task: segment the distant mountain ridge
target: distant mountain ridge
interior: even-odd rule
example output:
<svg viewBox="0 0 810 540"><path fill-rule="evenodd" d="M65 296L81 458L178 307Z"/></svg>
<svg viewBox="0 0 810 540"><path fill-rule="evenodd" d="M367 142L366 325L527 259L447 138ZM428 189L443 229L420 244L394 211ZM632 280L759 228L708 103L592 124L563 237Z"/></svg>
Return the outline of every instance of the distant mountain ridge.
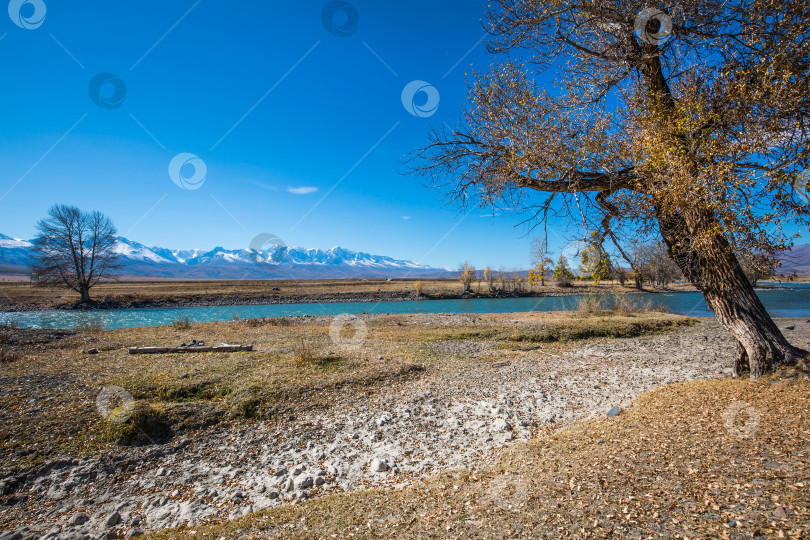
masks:
<svg viewBox="0 0 810 540"><path fill-rule="evenodd" d="M266 250L239 249L231 250L219 246L209 251L198 249L174 250L156 246L148 246L119 236L116 251L120 254L121 274L150 277L200 279L299 279L417 277L453 277L457 274L450 269L433 267L384 256L352 251L335 246L329 250L279 247L273 246ZM31 242L0 234L0 274L16 274L29 272ZM810 244L797 246L783 257L778 273L786 275L810 275Z"/></svg>
<svg viewBox="0 0 810 540"><path fill-rule="evenodd" d="M148 246L119 236L116 248L122 268L118 273L128 275L173 278L202 279L311 279L336 278L439 277L448 277L454 274L448 269L428 266L384 256L352 251L339 247L324 250L270 245L268 249L243 249L231 250L219 247L207 251L198 249L176 250L155 246ZM29 271L32 243L0 234L0 273L24 273Z"/></svg>
<svg viewBox="0 0 810 540"><path fill-rule="evenodd" d="M782 266L777 271L778 274L790 275L794 273L800 276L805 276L810 275L810 244L795 246L792 251L785 254L782 258Z"/></svg>

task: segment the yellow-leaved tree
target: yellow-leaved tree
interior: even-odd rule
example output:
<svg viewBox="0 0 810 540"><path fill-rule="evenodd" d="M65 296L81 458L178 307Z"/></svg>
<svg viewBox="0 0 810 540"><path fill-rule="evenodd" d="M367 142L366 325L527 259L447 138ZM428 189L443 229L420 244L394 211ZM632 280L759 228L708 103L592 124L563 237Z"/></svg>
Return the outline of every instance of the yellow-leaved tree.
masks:
<svg viewBox="0 0 810 540"><path fill-rule="evenodd" d="M495 289L494 285L494 281L495 277L490 267L486 266L483 272L483 280L487 285L489 291L491 292Z"/></svg>
<svg viewBox="0 0 810 540"><path fill-rule="evenodd" d="M529 210L542 221L550 214L567 216L587 230L598 230L600 242L611 241L626 260L631 260L623 248L629 238L655 233L665 242L668 255L704 297L719 321L738 341L735 374L747 363L753 379L780 365L794 364L808 353L789 343L759 300L738 259L739 253L755 253L776 259L794 240L782 230L786 223L809 225L810 209L803 173L810 163L810 1L783 0L665 0L652 9L645 1L494 0L490 6L487 46L496 59L490 71L471 76L468 106L455 129L434 131L431 142L416 155L414 171L428 175L458 203Z"/></svg>
<svg viewBox="0 0 810 540"><path fill-rule="evenodd" d="M465 261L459 268L458 273L458 278L462 285L463 291L461 292L465 293L470 292L472 283L476 276L476 271L474 266Z"/></svg>
<svg viewBox="0 0 810 540"><path fill-rule="evenodd" d="M535 277L539 279L541 286L545 286L545 281L546 277L551 271L553 267L553 260L548 257L548 244L546 238L534 238L532 241L531 256L534 267L530 272L534 272Z"/></svg>

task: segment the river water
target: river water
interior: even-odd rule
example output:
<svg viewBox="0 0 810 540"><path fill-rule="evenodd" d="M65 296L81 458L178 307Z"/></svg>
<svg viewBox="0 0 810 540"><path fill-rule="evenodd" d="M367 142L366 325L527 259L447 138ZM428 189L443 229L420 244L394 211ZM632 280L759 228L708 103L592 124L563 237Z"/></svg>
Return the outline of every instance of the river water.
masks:
<svg viewBox="0 0 810 540"><path fill-rule="evenodd" d="M386 313L472 313L550 311L570 310L576 307L579 296L559 297L397 301L325 303L238 305L192 307L107 309L95 310L60 310L17 312L0 312L0 324L13 322L21 327L69 329L93 323L100 323L104 329L166 325L179 318L188 317L191 322L227 321L237 317L241 319L260 317L298 316L305 315L330 316L339 314ZM810 284L783 284L775 288L757 290L770 315L777 317L810 317ZM708 308L701 294L694 292L672 293L634 293L629 296L637 301L663 307L672 313L696 317L710 317L714 315Z"/></svg>

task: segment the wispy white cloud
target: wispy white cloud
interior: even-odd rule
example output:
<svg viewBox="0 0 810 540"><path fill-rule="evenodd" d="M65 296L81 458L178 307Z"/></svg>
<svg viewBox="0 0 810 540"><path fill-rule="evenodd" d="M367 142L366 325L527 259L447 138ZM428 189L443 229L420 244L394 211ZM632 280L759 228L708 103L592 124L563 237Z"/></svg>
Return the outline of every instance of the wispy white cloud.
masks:
<svg viewBox="0 0 810 540"><path fill-rule="evenodd" d="M257 180L248 178L247 181L248 182L258 187L265 189L274 191L278 191L278 188L275 186L273 186Z"/></svg>
<svg viewBox="0 0 810 540"><path fill-rule="evenodd" d="M300 187L288 187L287 190L289 193L297 195L305 195L313 193L318 191L318 187L302 186Z"/></svg>
<svg viewBox="0 0 810 540"><path fill-rule="evenodd" d="M411 216L403 216L402 219L405 220L410 220L411 218Z"/></svg>

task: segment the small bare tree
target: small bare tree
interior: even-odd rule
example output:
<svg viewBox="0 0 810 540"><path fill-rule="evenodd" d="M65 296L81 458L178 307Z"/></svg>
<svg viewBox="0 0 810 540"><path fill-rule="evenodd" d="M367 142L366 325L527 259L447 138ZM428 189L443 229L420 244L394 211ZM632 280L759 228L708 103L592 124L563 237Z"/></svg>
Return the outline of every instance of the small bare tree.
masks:
<svg viewBox="0 0 810 540"><path fill-rule="evenodd" d="M90 289L103 278L108 277L117 268L115 247L117 240L116 229L109 218L96 211L86 213L75 207L64 205L55 205L48 211L48 217L40 221L37 225L38 234L33 241L32 253L33 257L32 270L38 275L39 283L64 285L79 293L81 303L85 304L92 303L89 293Z"/></svg>
<svg viewBox="0 0 810 540"><path fill-rule="evenodd" d="M643 243L638 240L633 240L631 244L630 254L622 253L626 261L630 264L632 277L634 281L635 288L639 290L643 289L644 282L648 277L648 270L650 262L650 252L648 244Z"/></svg>
<svg viewBox="0 0 810 540"><path fill-rule="evenodd" d="M496 281L499 285L499 292L504 292L507 285L507 276L506 278L504 268L500 267L497 273Z"/></svg>
<svg viewBox="0 0 810 540"><path fill-rule="evenodd" d="M628 273L626 269L619 265L615 265L613 268L613 277L619 282L620 286L624 287L628 279Z"/></svg>
<svg viewBox="0 0 810 540"><path fill-rule="evenodd" d="M761 279L767 279L774 275L778 263L759 253L743 253L738 255L740 262L747 277L752 286L756 286Z"/></svg>
<svg viewBox="0 0 810 540"><path fill-rule="evenodd" d="M512 293L516 292L516 273L514 269L510 272L502 269L503 270L499 270L499 277L503 285L503 293L512 292Z"/></svg>
<svg viewBox="0 0 810 540"><path fill-rule="evenodd" d="M682 275L676 264L669 258L665 244L659 242L649 246L649 251L650 255L649 260L649 272L651 281L658 287L665 287L675 280L682 276Z"/></svg>

